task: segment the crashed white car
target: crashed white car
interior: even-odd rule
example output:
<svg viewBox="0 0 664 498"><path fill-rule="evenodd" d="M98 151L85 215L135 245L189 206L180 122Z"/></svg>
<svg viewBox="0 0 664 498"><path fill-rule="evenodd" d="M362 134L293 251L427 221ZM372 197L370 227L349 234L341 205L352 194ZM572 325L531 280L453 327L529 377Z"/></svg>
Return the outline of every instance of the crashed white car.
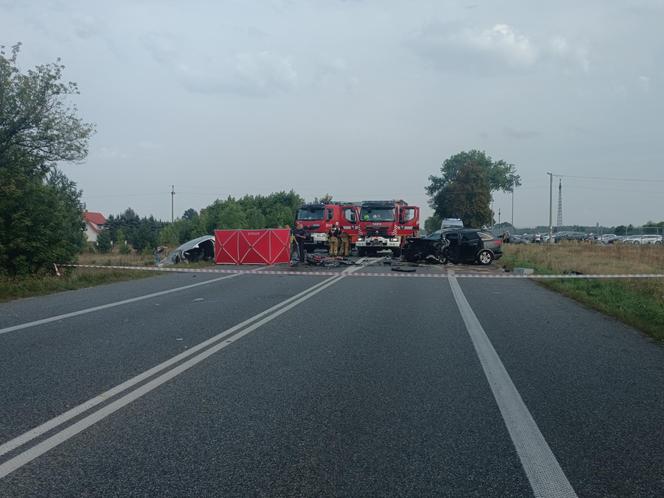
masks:
<svg viewBox="0 0 664 498"><path fill-rule="evenodd" d="M214 248L215 236L207 235L189 241L184 243L168 254L164 259L159 262L159 266L175 264L182 262L192 262L202 260L209 260L214 258Z"/></svg>

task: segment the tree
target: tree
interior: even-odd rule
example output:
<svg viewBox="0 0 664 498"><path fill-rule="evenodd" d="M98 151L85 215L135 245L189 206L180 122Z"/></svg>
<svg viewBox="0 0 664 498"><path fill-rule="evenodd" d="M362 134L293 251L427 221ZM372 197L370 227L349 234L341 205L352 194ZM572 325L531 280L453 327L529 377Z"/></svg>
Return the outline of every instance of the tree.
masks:
<svg viewBox="0 0 664 498"><path fill-rule="evenodd" d="M110 234L107 230L102 230L97 237L97 247L101 253L107 253L111 251L112 247L112 242Z"/></svg>
<svg viewBox="0 0 664 498"><path fill-rule="evenodd" d="M506 191L511 192L516 187L521 185L520 176L516 173L515 166L502 160L495 161L483 151L475 150L461 152L452 156L444 161L441 167L441 176L430 175L430 183L425 189L430 198L430 204L440 218L451 217L460 217L467 224L471 226L480 226L484 224L491 224L492 220L490 205L492 191Z"/></svg>
<svg viewBox="0 0 664 498"><path fill-rule="evenodd" d="M492 223L492 213L490 207L491 197L489 181L484 170L480 165L470 162L460 168L453 180L448 182L432 199L431 203L435 208L435 212L440 218L457 217L461 218L465 226L478 227Z"/></svg>
<svg viewBox="0 0 664 498"><path fill-rule="evenodd" d="M50 267L54 263L66 263L74 261L84 245L83 207L80 200L80 191L58 170L51 171L45 179L28 177L24 175L16 174L16 169L12 166L0 169L0 271L13 275L32 273Z"/></svg>
<svg viewBox="0 0 664 498"><path fill-rule="evenodd" d="M198 213L195 209L191 208L188 208L183 214L182 219L185 220L190 221L194 220L198 218Z"/></svg>
<svg viewBox="0 0 664 498"><path fill-rule="evenodd" d="M471 163L479 167L485 176L489 186L490 193L497 191L507 191L511 192L514 188L521 185L520 177L516 172L514 165L501 160L495 161L483 151L473 150L460 152L454 155L444 161L441 167L441 176L437 176L433 175L429 176L430 183L426 188L426 192L433 200L448 184L456 179L461 169L467 164Z"/></svg>
<svg viewBox="0 0 664 498"><path fill-rule="evenodd" d="M438 215L434 213L434 214L425 220L424 227L426 233L431 233L441 228L442 219Z"/></svg>
<svg viewBox="0 0 664 498"><path fill-rule="evenodd" d="M94 130L93 125L81 122L76 109L67 105L68 97L79 93L76 84L61 82L64 67L59 62L38 66L23 73L16 64L20 49L20 43L10 49L9 54L0 46L0 271L14 275L38 271L50 266L55 262L66 263L74 260L84 244L83 229L83 208L76 185L55 167L59 161L80 161L86 157L88 138Z"/></svg>
<svg viewBox="0 0 664 498"><path fill-rule="evenodd" d="M59 59L55 63L38 66L22 74L17 65L17 58L20 51L20 43L11 48L9 56L0 46L0 165L13 164L20 164L27 175L45 176L58 161L80 161L86 157L88 140L95 127L91 124L82 122L76 115L77 111L75 106L70 107L66 104L68 97L79 93L76 83L71 82L65 83L61 81L64 68Z"/></svg>

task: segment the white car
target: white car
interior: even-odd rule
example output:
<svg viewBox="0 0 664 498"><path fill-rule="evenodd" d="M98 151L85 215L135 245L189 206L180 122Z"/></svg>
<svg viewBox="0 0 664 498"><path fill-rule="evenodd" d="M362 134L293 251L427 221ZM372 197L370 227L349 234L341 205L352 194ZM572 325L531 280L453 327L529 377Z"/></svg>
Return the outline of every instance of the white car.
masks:
<svg viewBox="0 0 664 498"><path fill-rule="evenodd" d="M643 244L662 244L663 239L662 235L658 235L652 234L654 235L642 235L640 239L641 239L640 243Z"/></svg>

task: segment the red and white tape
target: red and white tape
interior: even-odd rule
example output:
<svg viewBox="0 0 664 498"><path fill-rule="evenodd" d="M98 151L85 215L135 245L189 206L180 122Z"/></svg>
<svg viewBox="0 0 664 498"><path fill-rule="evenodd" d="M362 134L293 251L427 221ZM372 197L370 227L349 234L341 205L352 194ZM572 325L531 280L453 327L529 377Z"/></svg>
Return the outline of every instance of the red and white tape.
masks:
<svg viewBox="0 0 664 498"><path fill-rule="evenodd" d="M532 280L551 279L649 279L664 278L664 274L533 274L526 275L507 273L459 273L455 272L445 273L436 273L364 272L342 273L335 271L274 270L264 269L265 267L255 268L248 270L232 268L196 268L137 266L105 265L62 264L58 267L108 269L150 271L157 272L243 274L297 276L337 276L342 275L352 277L414 278L448 278L452 276L456 278L499 279L528 279Z"/></svg>

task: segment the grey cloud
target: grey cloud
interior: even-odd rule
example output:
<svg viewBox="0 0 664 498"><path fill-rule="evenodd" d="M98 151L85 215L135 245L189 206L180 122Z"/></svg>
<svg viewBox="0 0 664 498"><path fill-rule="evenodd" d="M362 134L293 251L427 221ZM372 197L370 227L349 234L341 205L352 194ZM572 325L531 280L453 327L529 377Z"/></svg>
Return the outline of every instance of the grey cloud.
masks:
<svg viewBox="0 0 664 498"><path fill-rule="evenodd" d="M178 60L176 37L166 33L149 33L141 36L140 40L143 46L155 61L162 64L166 63L173 64Z"/></svg>
<svg viewBox="0 0 664 498"><path fill-rule="evenodd" d="M265 96L275 93L280 93L292 91L298 86L298 74L290 57L286 57L267 51L260 52L238 53L217 63L212 64L204 69L184 64L178 66L178 77L186 89L192 92L208 94L221 93L231 93L249 96Z"/></svg>
<svg viewBox="0 0 664 498"><path fill-rule="evenodd" d="M466 73L486 73L493 74L507 72L530 71L543 64L552 63L562 63L580 68L587 72L589 65L588 51L584 48L573 44L562 35L555 35L548 40L530 36L507 24L497 23L492 26L482 28L453 24L434 23L426 26L414 35L406 44L418 54L432 61L434 65L444 70Z"/></svg>
<svg viewBox="0 0 664 498"><path fill-rule="evenodd" d="M540 133L534 130L529 130L517 129L507 126L503 128L503 133L506 137L521 140L531 139L540 136Z"/></svg>
<svg viewBox="0 0 664 498"><path fill-rule="evenodd" d="M99 18L88 15L77 15L72 19L75 34L80 38L85 40L99 35L104 32L105 28L104 23Z"/></svg>

